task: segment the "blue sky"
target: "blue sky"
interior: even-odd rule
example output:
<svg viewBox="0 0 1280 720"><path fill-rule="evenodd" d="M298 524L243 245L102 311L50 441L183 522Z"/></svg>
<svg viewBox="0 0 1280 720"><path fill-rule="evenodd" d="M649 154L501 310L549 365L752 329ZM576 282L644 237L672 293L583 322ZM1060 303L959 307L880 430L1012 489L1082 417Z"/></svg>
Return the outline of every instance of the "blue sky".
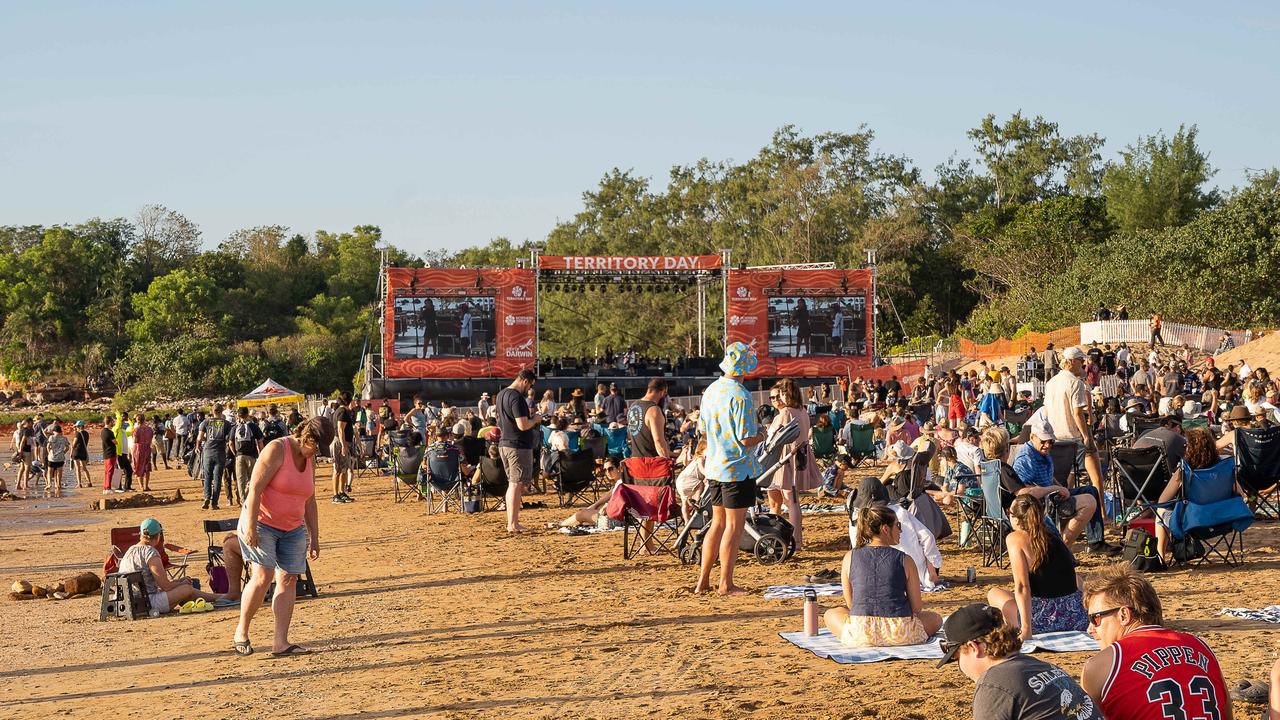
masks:
<svg viewBox="0 0 1280 720"><path fill-rule="evenodd" d="M163 203L198 222L210 247L237 228L280 223L301 232L377 223L390 241L413 252L480 244L495 236L538 239L579 208L581 196L612 167L628 168L663 185L672 164L750 157L785 123L811 133L867 126L876 132L878 150L909 156L925 170L971 147L964 133L987 113L1044 115L1070 134L1097 132L1107 139L1105 158L1142 135L1195 122L1224 188L1241 182L1246 171L1280 165L1279 6L1272 3L1076 2L1043 9L1044 3L488 3L332 2L62 2L0 3L0 224L50 224L133 214L145 203Z"/></svg>

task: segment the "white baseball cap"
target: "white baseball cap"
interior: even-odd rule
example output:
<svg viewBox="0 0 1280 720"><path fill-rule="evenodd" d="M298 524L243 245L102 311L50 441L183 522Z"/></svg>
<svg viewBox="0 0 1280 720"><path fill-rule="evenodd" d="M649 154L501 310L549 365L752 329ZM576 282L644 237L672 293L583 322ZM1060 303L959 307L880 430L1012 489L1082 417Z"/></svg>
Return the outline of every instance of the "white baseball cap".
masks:
<svg viewBox="0 0 1280 720"><path fill-rule="evenodd" d="M1063 358L1066 360L1074 360L1078 359L1082 360L1086 357L1085 353L1076 346L1066 348L1063 352Z"/></svg>

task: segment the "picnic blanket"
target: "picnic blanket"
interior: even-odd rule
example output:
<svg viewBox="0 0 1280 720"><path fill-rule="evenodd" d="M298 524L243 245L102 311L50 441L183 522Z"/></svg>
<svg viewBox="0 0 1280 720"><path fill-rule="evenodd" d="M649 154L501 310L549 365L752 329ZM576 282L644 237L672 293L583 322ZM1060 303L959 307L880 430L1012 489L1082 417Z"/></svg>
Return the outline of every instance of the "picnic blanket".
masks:
<svg viewBox="0 0 1280 720"><path fill-rule="evenodd" d="M842 594L842 589L839 581L830 583L807 583L788 585L769 586L764 593L764 599L798 599L803 598L806 591L811 589L815 591L817 596L838 596ZM951 585L945 581L935 586L923 589L923 593L933 593L940 592L950 589Z"/></svg>
<svg viewBox="0 0 1280 720"><path fill-rule="evenodd" d="M624 529L622 524L611 521L609 527L603 528L594 526L559 527L557 531L562 534L576 536L621 531ZM680 523L674 519L660 524L659 527L670 529L677 529Z"/></svg>
<svg viewBox="0 0 1280 720"><path fill-rule="evenodd" d="M944 656L940 643L944 638L941 630L924 644L894 647L858 648L842 645L827 629L822 628L817 636L809 637L803 631L779 633L783 639L822 658L826 658L842 664L875 662L892 659L915 660L938 660ZM1034 635L1022 645L1022 652L1041 650L1059 652L1098 651L1099 645L1095 640L1082 632L1054 632Z"/></svg>
<svg viewBox="0 0 1280 720"><path fill-rule="evenodd" d="M803 515L812 514L822 514L845 513L846 511L843 505L817 504L805 503L800 506Z"/></svg>
<svg viewBox="0 0 1280 720"><path fill-rule="evenodd" d="M1223 608L1219 614L1244 619L1261 621L1280 624L1280 605L1273 605L1258 610L1246 608Z"/></svg>

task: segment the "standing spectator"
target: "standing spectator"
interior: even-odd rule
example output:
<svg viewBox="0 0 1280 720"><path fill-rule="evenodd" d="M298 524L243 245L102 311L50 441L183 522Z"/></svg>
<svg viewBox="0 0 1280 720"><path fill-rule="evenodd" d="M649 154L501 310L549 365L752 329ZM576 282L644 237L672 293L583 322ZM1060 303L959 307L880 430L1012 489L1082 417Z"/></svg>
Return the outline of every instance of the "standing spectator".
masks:
<svg viewBox="0 0 1280 720"><path fill-rule="evenodd" d="M489 392L483 392L480 397L477 408L480 419L488 419L489 413L493 406Z"/></svg>
<svg viewBox="0 0 1280 720"><path fill-rule="evenodd" d="M1007 624L998 610L976 602L961 608L950 615L943 626L947 640L941 644L945 654L938 667L957 660L962 672L977 684L973 700L973 717L983 720L1102 720L1103 714L1093 699L1061 668L1021 653L1022 642L1016 629Z"/></svg>
<svg viewBox="0 0 1280 720"><path fill-rule="evenodd" d="M496 400L498 423L500 430L499 453L508 481L506 500L507 518L507 532L526 532L527 528L518 523L524 486L532 481L534 466L533 452L539 427L545 419L542 414L532 413L525 396L532 391L536 377L530 369L523 369L511 384L499 392Z"/></svg>
<svg viewBox="0 0 1280 720"><path fill-rule="evenodd" d="M1090 633L1098 639L1103 650L1085 662L1080 684L1101 707L1105 717L1129 720L1164 720L1168 718L1232 718L1231 703L1219 664L1211 649L1199 638L1191 634L1164 628L1161 603L1153 586L1127 563L1118 563L1102 569L1088 579L1084 593Z"/></svg>
<svg viewBox="0 0 1280 720"><path fill-rule="evenodd" d="M1120 305L1116 312L1116 320L1125 321L1129 319L1129 315L1125 305Z"/></svg>
<svg viewBox="0 0 1280 720"><path fill-rule="evenodd" d="M625 422L627 404L625 400L622 396L616 384L611 384L609 390L609 395L604 399L603 404L607 422L611 423L616 422Z"/></svg>
<svg viewBox="0 0 1280 720"><path fill-rule="evenodd" d="M658 457L671 458L672 454L666 440L665 427L666 416L664 410L668 393L668 382L661 377L650 380L643 398L631 404L626 413L627 434L632 456L639 457Z"/></svg>
<svg viewBox="0 0 1280 720"><path fill-rule="evenodd" d="M284 437L290 433L289 428L285 420L280 414L278 407L274 403L268 407L268 414L262 426L262 443L265 444L273 440Z"/></svg>
<svg viewBox="0 0 1280 720"><path fill-rule="evenodd" d="M62 489L63 471L70 449L70 442L63 434L60 424L56 422L51 425L47 445L46 486L46 496L62 498Z"/></svg>
<svg viewBox="0 0 1280 720"><path fill-rule="evenodd" d="M608 394L608 390L606 385L602 383L598 383L596 393L593 400L593 410L597 413L604 411L603 403Z"/></svg>
<svg viewBox="0 0 1280 720"><path fill-rule="evenodd" d="M134 470L130 455L132 447L132 425L122 412L117 412L112 427L116 445L116 450L119 466L123 474L122 489L127 492L132 490Z"/></svg>
<svg viewBox="0 0 1280 720"><path fill-rule="evenodd" d="M74 467L77 484L77 488L86 488L93 486L87 465L88 461L89 432L85 429L86 423L82 420L77 420L74 426L75 430L71 440L71 457Z"/></svg>
<svg viewBox="0 0 1280 720"><path fill-rule="evenodd" d="M29 490L29 480L32 463L35 457L36 444L34 439L33 424L31 418L24 418L19 423L12 436L13 460L19 464L18 474L15 491L24 493Z"/></svg>
<svg viewBox="0 0 1280 720"><path fill-rule="evenodd" d="M306 653L306 649L290 643L288 637L296 594L296 579L307 570L307 558L317 559L320 553L318 514L314 492L314 459L319 450L333 442L334 428L329 418L317 417L295 428L293 435L273 442L265 448L255 468L237 530L242 556L252 566L250 582L243 588L240 618L233 636L233 648L241 656L254 653L249 638L250 625L273 578L275 583L272 607L275 623L272 655L283 656Z"/></svg>
<svg viewBox="0 0 1280 720"><path fill-rule="evenodd" d="M1089 390L1080 378L1084 370L1084 353L1075 347L1069 347L1063 352L1064 368L1046 384L1044 402L1048 423L1053 429L1056 440L1077 442L1076 466L1084 465L1094 488L1102 488L1102 478L1096 443L1091 432Z"/></svg>
<svg viewBox="0 0 1280 720"><path fill-rule="evenodd" d="M191 421L185 410L180 407L169 423L173 433L173 444L176 448L175 455L179 463L185 463L185 454L188 442L188 435L192 429ZM167 444L166 454L170 451Z"/></svg>
<svg viewBox="0 0 1280 720"><path fill-rule="evenodd" d="M1043 361L1044 379L1047 380L1055 376L1059 370L1059 366L1058 355L1054 348L1054 343L1049 342L1043 354Z"/></svg>
<svg viewBox="0 0 1280 720"><path fill-rule="evenodd" d="M101 447L104 463L104 472L103 495L113 493L113 476L118 468L117 446L113 429L113 418L109 415L103 418L103 428L100 434Z"/></svg>
<svg viewBox="0 0 1280 720"><path fill-rule="evenodd" d="M354 473L354 457L353 450L355 414L353 410L355 403L350 393L344 391L339 397L337 406L332 417L336 431L331 445L333 494L331 502L335 504L349 503L353 501L349 494Z"/></svg>
<svg viewBox="0 0 1280 720"><path fill-rule="evenodd" d="M33 442L34 460L42 466L47 465L47 431L49 424L44 418L43 413L36 413L31 428L31 433Z"/></svg>
<svg viewBox="0 0 1280 720"><path fill-rule="evenodd" d="M1165 344L1161 333L1162 325L1162 320L1159 313L1154 313L1149 323L1150 331L1150 345L1153 351L1156 346Z"/></svg>
<svg viewBox="0 0 1280 720"><path fill-rule="evenodd" d="M155 414L151 420L151 425L153 433L153 438L151 454L151 466L154 471L157 459L162 459L166 470L170 469L167 456L163 451L169 442L170 432L168 429L168 423L164 421L160 414Z"/></svg>
<svg viewBox="0 0 1280 720"><path fill-rule="evenodd" d="M146 418L141 412L134 417L132 440L132 455L134 474L138 478L142 492L150 492L149 482L151 473L152 445L154 438L154 428L146 422Z"/></svg>
<svg viewBox="0 0 1280 720"><path fill-rule="evenodd" d="M757 495L755 480L761 471L753 448L766 438L763 429L757 427L753 397L740 380L758 365L754 350L740 341L729 345L720 366L724 374L706 389L701 403L698 429L708 442L704 465L707 480L714 483L712 495L712 519L703 542L701 567L694 593L709 592L711 571L717 561L721 564L719 595L743 595L746 591L733 584L733 576L747 509L754 505Z"/></svg>
<svg viewBox="0 0 1280 720"><path fill-rule="evenodd" d="M231 436L232 426L223 416L223 405L215 404L211 415L199 424L196 434L196 445L200 453L199 460L204 496L203 509L211 508L217 511L224 470L227 463L227 447Z"/></svg>
<svg viewBox="0 0 1280 720"><path fill-rule="evenodd" d="M778 411L770 425L770 430L774 430L794 421L799 432L795 440L783 449L783 454L791 453L791 460L776 472L768 490L768 501L772 512L781 516L781 505L786 504L797 552L802 548L802 513L800 507L799 493L817 488L821 483L810 435L809 415L801 407L799 389L793 379L785 378L778 381L771 390L769 396L770 402Z"/></svg>
<svg viewBox="0 0 1280 720"><path fill-rule="evenodd" d="M234 430L235 476L240 503L248 494L248 486L251 480L254 465L264 444L265 436L256 423L251 420L247 407L240 407L237 412L238 417Z"/></svg>

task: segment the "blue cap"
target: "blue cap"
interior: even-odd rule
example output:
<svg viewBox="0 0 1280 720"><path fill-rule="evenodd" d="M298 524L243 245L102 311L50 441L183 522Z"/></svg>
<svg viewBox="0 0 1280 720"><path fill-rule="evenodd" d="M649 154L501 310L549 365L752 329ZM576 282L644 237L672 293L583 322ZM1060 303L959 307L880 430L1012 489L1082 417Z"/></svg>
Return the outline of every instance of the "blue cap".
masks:
<svg viewBox="0 0 1280 720"><path fill-rule="evenodd" d="M161 524L156 518L147 518L141 522L139 528L142 534L153 538L161 535L163 531Z"/></svg>

